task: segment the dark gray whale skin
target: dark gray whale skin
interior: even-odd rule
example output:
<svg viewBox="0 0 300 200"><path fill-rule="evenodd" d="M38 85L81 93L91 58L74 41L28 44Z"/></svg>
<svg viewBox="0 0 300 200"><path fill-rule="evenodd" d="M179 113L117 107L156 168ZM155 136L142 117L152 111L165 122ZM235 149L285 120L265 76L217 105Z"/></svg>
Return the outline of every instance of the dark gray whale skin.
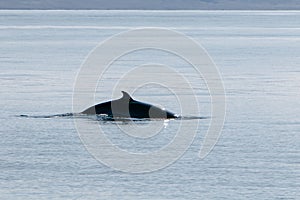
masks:
<svg viewBox="0 0 300 200"><path fill-rule="evenodd" d="M120 99L104 102L93 106L81 112L82 114L93 115L99 115L101 114L109 116L107 117L118 118L156 118L167 119L178 118L178 116L171 112L167 111L155 106L135 100L126 92L122 91L123 95Z"/></svg>

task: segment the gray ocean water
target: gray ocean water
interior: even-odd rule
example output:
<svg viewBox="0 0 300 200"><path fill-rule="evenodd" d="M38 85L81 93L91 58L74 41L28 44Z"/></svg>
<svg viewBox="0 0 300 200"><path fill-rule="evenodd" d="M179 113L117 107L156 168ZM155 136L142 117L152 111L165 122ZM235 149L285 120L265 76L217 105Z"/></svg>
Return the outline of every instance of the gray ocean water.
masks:
<svg viewBox="0 0 300 200"><path fill-rule="evenodd" d="M300 199L300 118L300 11L294 11L0 11L0 82L1 88L0 139L0 199L231 199ZM200 115L208 119L195 119L199 125L194 141L181 158L171 165L155 172L139 174L124 173L113 169L99 162L86 150L79 137L72 117L37 118L19 117L19 115L42 116L72 112L72 102L73 88L80 67L86 57L99 43L116 34L140 27L160 27L178 31L192 38L204 47L218 67L223 80L226 93L226 118L221 137L211 153L204 159L199 159L198 154L210 121L210 97L204 81L193 73L187 64L171 55L151 50L143 51L121 58L112 65L108 74L99 82L95 96L95 103L110 99L111 91L124 69L150 62L161 63L171 65L189 79L199 103ZM100 122L92 118L82 118L83 123L100 124L109 139L120 148L132 152L151 152L168 144L181 120L167 121L162 133L147 139L132 138L121 132L117 125L125 127L129 124L122 122ZM146 85L137 89L133 96L140 100L161 105L177 113L181 113L178 103L167 88L157 85ZM158 123L141 121L136 123Z"/></svg>

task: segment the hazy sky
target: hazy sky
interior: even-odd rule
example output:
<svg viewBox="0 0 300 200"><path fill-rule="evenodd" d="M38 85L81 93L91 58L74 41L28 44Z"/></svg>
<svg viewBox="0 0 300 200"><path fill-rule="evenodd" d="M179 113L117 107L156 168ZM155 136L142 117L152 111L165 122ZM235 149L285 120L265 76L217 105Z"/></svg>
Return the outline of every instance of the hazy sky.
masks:
<svg viewBox="0 0 300 200"><path fill-rule="evenodd" d="M251 9L287 9L300 10L300 0L0 0L0 9Z"/></svg>

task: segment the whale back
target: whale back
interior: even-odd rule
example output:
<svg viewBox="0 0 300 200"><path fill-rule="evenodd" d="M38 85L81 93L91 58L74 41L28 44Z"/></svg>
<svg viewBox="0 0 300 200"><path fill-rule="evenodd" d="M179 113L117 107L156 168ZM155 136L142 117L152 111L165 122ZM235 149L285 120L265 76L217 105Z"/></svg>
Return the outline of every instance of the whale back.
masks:
<svg viewBox="0 0 300 200"><path fill-rule="evenodd" d="M114 100L98 104L87 109L82 112L84 114L103 114L107 115L111 117L115 117L136 118L177 118L177 116L173 113L160 108L150 104L134 100L127 92L123 91L122 92L123 96L119 99Z"/></svg>

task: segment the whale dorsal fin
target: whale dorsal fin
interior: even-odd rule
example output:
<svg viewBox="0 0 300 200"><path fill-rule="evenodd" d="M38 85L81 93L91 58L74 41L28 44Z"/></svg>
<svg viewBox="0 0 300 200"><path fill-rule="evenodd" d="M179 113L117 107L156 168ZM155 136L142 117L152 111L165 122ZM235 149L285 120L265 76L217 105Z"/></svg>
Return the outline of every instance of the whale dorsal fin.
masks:
<svg viewBox="0 0 300 200"><path fill-rule="evenodd" d="M121 99L125 100L129 100L129 101L133 100L131 96L126 92L125 91L121 91L123 95Z"/></svg>

